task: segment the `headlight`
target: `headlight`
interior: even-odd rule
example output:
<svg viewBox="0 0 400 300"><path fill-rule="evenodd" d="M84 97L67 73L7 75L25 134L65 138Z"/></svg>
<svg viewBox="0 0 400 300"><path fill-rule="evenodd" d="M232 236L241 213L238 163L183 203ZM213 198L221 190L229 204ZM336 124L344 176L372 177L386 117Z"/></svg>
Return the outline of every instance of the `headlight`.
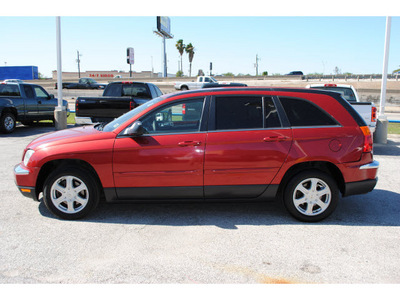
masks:
<svg viewBox="0 0 400 300"><path fill-rule="evenodd" d="M31 157L34 153L35 151L31 149L30 149L26 151L23 161L25 166L27 166L28 163Z"/></svg>

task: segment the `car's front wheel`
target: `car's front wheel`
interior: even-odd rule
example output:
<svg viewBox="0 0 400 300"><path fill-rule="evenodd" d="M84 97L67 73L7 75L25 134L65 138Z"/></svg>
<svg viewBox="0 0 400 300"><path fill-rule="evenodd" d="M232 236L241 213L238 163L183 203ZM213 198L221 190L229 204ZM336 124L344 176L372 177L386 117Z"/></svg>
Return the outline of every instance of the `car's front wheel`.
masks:
<svg viewBox="0 0 400 300"><path fill-rule="evenodd" d="M287 209L296 219L307 222L314 222L319 221L329 216L333 212L337 205L339 198L339 191L336 182L330 175L318 170L307 170L298 174L291 179L286 186L284 193L284 203Z"/></svg>
<svg viewBox="0 0 400 300"><path fill-rule="evenodd" d="M9 112L6 112L2 114L0 118L0 131L4 133L12 133L14 130L16 126L16 120L15 115Z"/></svg>
<svg viewBox="0 0 400 300"><path fill-rule="evenodd" d="M43 195L43 199L46 206L53 214L61 218L70 220L84 217L94 210L99 201L99 186L91 173L83 169L72 167L66 168L58 168L49 175L44 184Z"/></svg>

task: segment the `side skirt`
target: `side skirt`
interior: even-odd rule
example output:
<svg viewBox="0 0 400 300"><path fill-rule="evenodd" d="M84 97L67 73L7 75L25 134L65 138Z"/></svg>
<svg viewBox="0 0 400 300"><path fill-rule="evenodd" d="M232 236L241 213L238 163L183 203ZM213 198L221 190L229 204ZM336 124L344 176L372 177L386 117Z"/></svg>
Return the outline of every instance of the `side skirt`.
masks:
<svg viewBox="0 0 400 300"><path fill-rule="evenodd" d="M185 202L241 202L264 201L274 201L277 197L279 185L269 185L266 189L256 196L246 198L245 190L249 190L249 186L222 186L218 188L217 187L218 193L206 198L204 197L203 188L202 186L198 187L153 187L121 188L105 188L104 191L106 202L113 203L129 202L146 203ZM252 186L251 189L255 188L259 190L260 186ZM232 193L231 190L236 191L236 193ZM226 190L225 194L222 190ZM214 191L217 188L213 187Z"/></svg>

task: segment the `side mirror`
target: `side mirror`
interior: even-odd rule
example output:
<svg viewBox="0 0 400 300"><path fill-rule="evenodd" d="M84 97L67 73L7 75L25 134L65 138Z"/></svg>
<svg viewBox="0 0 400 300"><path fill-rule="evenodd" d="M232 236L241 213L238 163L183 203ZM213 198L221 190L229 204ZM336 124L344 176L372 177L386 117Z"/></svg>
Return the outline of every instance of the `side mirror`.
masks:
<svg viewBox="0 0 400 300"><path fill-rule="evenodd" d="M49 97L49 99L54 99L56 97L52 94L50 94Z"/></svg>
<svg viewBox="0 0 400 300"><path fill-rule="evenodd" d="M129 127L124 130L123 135L128 136L134 136L132 137L140 136L146 133L146 131L142 125L142 122L138 121L136 121Z"/></svg>

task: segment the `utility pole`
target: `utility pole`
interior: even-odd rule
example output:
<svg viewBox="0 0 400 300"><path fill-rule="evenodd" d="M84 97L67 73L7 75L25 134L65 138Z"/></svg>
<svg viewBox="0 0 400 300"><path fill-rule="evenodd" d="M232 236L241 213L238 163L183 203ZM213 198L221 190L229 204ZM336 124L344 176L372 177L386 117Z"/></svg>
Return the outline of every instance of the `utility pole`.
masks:
<svg viewBox="0 0 400 300"><path fill-rule="evenodd" d="M78 49L77 51L77 61L76 59L78 66L78 78L80 78L80 56L83 56L81 55L80 55Z"/></svg>
<svg viewBox="0 0 400 300"><path fill-rule="evenodd" d="M258 61L262 59L258 58L258 54L256 54L256 63L254 64L256 69L256 76L258 76Z"/></svg>

